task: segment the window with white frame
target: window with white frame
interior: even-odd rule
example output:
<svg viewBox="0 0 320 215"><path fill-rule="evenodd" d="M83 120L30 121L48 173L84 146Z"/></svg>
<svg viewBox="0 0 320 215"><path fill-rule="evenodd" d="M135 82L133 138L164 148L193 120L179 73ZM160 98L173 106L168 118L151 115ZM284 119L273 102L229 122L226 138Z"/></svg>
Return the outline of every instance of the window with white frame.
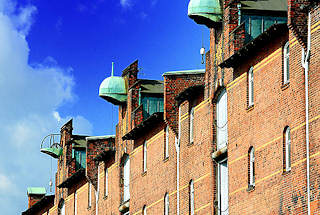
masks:
<svg viewBox="0 0 320 215"><path fill-rule="evenodd" d="M65 203L63 202L61 207L60 210L60 215L65 215L66 214L65 209L66 211L65 207Z"/></svg>
<svg viewBox="0 0 320 215"><path fill-rule="evenodd" d="M143 210L143 215L147 215L147 210L146 205L144 205L143 209L142 212Z"/></svg>
<svg viewBox="0 0 320 215"><path fill-rule="evenodd" d="M288 125L285 129L284 133L285 147L285 171L290 171L291 169L291 141L290 128Z"/></svg>
<svg viewBox="0 0 320 215"><path fill-rule="evenodd" d="M190 111L190 124L189 122L190 126L190 130L188 131L190 131L189 135L190 139L190 143L193 143L194 141L194 107L192 107Z"/></svg>
<svg viewBox="0 0 320 215"><path fill-rule="evenodd" d="M283 84L285 84L289 83L289 41L284 45L283 52Z"/></svg>
<svg viewBox="0 0 320 215"><path fill-rule="evenodd" d="M194 200L194 183L192 179L189 184L189 213L190 215L194 215L194 203L195 205Z"/></svg>
<svg viewBox="0 0 320 215"><path fill-rule="evenodd" d="M124 190L123 197L123 202L125 202L129 200L130 198L130 188L129 190L130 186L130 161L129 156L127 156L124 161L123 174L123 178L124 176L123 181Z"/></svg>
<svg viewBox="0 0 320 215"><path fill-rule="evenodd" d="M249 187L254 187L255 185L255 161L254 148L252 147L250 147L249 152L249 169L248 167L249 175L249 179L248 183Z"/></svg>
<svg viewBox="0 0 320 215"><path fill-rule="evenodd" d="M165 157L164 155L165 159L169 157L169 127L167 124L165 132L166 137L165 140L165 147L164 151Z"/></svg>
<svg viewBox="0 0 320 215"><path fill-rule="evenodd" d="M106 165L105 168L105 173L104 171L105 179L105 184L104 186L105 190L104 188L105 192L105 196L108 196L108 169Z"/></svg>
<svg viewBox="0 0 320 215"><path fill-rule="evenodd" d="M178 138L180 144L181 134L181 109L179 106L179 114L178 129Z"/></svg>
<svg viewBox="0 0 320 215"><path fill-rule="evenodd" d="M98 168L97 181L97 192L99 192L100 188L100 163L98 163Z"/></svg>
<svg viewBox="0 0 320 215"><path fill-rule="evenodd" d="M254 79L253 72L253 68L252 66L249 70L248 75L248 107L253 106L254 102Z"/></svg>
<svg viewBox="0 0 320 215"><path fill-rule="evenodd" d="M77 215L77 191L75 191L74 196L74 214Z"/></svg>
<svg viewBox="0 0 320 215"><path fill-rule="evenodd" d="M147 142L145 141L143 145L143 172L146 172L147 170Z"/></svg>
<svg viewBox="0 0 320 215"><path fill-rule="evenodd" d="M164 215L169 215L169 197L168 193L166 193L164 199Z"/></svg>
<svg viewBox="0 0 320 215"><path fill-rule="evenodd" d="M218 202L217 206L218 214L221 215L228 215L229 213L229 204L228 199L229 195L228 182L228 164L227 159L224 160L218 163L217 168L217 189L217 198Z"/></svg>
<svg viewBox="0 0 320 215"><path fill-rule="evenodd" d="M217 150L219 150L226 146L227 145L228 137L228 129L227 110L227 93L225 89L219 94L217 101L217 114L216 118L217 132Z"/></svg>
<svg viewBox="0 0 320 215"><path fill-rule="evenodd" d="M88 208L91 208L92 204L92 185L89 181L88 183Z"/></svg>

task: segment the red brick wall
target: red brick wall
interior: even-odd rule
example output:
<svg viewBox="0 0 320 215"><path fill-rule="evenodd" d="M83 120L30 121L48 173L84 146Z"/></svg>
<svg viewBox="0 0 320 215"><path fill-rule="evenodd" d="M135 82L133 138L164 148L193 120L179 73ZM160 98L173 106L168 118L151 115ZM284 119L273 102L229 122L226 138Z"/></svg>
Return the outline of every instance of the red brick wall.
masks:
<svg viewBox="0 0 320 215"><path fill-rule="evenodd" d="M86 160L86 175L95 188L96 188L97 184L98 164L98 162L94 160L95 157L102 152L111 149L116 146L115 145L114 138L108 138L110 139L96 140L89 140L87 141Z"/></svg>
<svg viewBox="0 0 320 215"><path fill-rule="evenodd" d="M309 110L310 126L309 128L310 132L310 157L311 155L310 164L311 170L310 174L311 188L311 202L312 214L317 214L320 210L320 198L319 194L320 190L319 186L320 184L320 163L319 159L320 143L320 123L318 117L320 113L320 84L319 86L320 80L320 33L319 29L320 23L320 7L319 5L313 9L311 13L312 20L311 24L312 28L311 39L311 54L310 59L309 82L309 102L310 112Z"/></svg>
<svg viewBox="0 0 320 215"><path fill-rule="evenodd" d="M180 194L180 214L189 214L189 184L192 179L194 182L195 208L195 214L213 214L214 184L214 177L213 162L211 158L212 146L212 141L210 141L210 125L211 121L209 120L210 116L210 104L209 100L202 101L204 99L200 97L190 101L185 101L180 105L181 113L181 129L180 152L180 185L181 189ZM190 110L193 104L195 108L194 117L194 142L190 144Z"/></svg>
<svg viewBox="0 0 320 215"><path fill-rule="evenodd" d="M164 90L165 88L164 97L164 116L165 120L173 131L173 132L177 134L178 132L178 105L176 101L175 100L176 96L177 96L187 88L192 86L199 85L204 85L204 78L203 74L199 74L201 75L172 75L164 76Z"/></svg>
<svg viewBox="0 0 320 215"><path fill-rule="evenodd" d="M45 196L43 195L34 195L32 194L28 196L28 208L32 207L32 206L36 203L43 197Z"/></svg>

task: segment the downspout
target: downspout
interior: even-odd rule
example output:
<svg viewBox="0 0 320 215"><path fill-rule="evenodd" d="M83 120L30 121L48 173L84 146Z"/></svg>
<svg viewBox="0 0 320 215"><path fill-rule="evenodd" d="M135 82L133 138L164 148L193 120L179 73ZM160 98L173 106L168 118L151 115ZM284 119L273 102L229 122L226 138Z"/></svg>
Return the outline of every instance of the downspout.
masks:
<svg viewBox="0 0 320 215"><path fill-rule="evenodd" d="M180 122L181 116L181 111L179 107L179 119L178 130L179 128L178 133L178 139L176 139L175 144L176 151L177 155L177 167L176 165L177 171L177 215L181 214L179 213L180 209L179 204L180 201L178 200L180 199L179 194L179 166L180 160L179 162L180 158L180 145L181 129L181 120Z"/></svg>
<svg viewBox="0 0 320 215"><path fill-rule="evenodd" d="M307 51L306 53L303 47L302 50L302 66L304 67L305 73L305 104L306 124L306 150L307 170L307 203L308 215L311 215L310 204L310 159L309 150L310 152L309 145L309 105L308 86L308 82L309 62L310 58L311 40L311 14L309 10L308 15L308 32L307 47Z"/></svg>
<svg viewBox="0 0 320 215"><path fill-rule="evenodd" d="M180 157L179 159L180 155L180 141L179 139L175 141L175 144L177 156L177 215L179 215L179 161Z"/></svg>
<svg viewBox="0 0 320 215"><path fill-rule="evenodd" d="M100 182L99 184L100 180L99 181L100 173L100 167L98 162L98 176L97 191L95 192L96 198L95 197L96 203L96 215L98 215L98 206L99 196L99 192Z"/></svg>

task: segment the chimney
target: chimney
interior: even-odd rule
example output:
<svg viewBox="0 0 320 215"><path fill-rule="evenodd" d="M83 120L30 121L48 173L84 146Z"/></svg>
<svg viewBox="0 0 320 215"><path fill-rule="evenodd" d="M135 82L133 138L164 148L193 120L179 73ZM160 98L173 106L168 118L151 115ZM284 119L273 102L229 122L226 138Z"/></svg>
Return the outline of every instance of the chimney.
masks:
<svg viewBox="0 0 320 215"><path fill-rule="evenodd" d="M29 187L28 189L27 187L28 203L28 208L32 207L35 203L37 203L40 199L44 197L46 193L46 189L43 187Z"/></svg>

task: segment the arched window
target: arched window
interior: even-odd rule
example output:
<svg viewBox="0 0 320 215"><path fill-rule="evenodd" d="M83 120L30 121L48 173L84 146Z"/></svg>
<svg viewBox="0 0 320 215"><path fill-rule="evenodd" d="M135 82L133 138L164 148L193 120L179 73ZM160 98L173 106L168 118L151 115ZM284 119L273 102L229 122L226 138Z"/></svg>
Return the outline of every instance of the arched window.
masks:
<svg viewBox="0 0 320 215"><path fill-rule="evenodd" d="M61 215L65 215L66 214L65 211L65 204L64 199L60 199L58 206L58 214Z"/></svg>
<svg viewBox="0 0 320 215"><path fill-rule="evenodd" d="M147 170L147 142L145 141L143 145L143 172L146 172Z"/></svg>
<svg viewBox="0 0 320 215"><path fill-rule="evenodd" d="M61 208L61 215L65 215L65 205L64 202Z"/></svg>
<svg viewBox="0 0 320 215"><path fill-rule="evenodd" d="M194 183L192 179L189 184L189 213L190 215L194 215Z"/></svg>
<svg viewBox="0 0 320 215"><path fill-rule="evenodd" d="M105 188L104 186L105 190L105 196L108 196L108 168L105 164Z"/></svg>
<svg viewBox="0 0 320 215"><path fill-rule="evenodd" d="M284 135L285 147L284 146L285 151L284 156L285 154L285 171L290 171L291 169L291 141L290 128L291 127L287 126L284 131Z"/></svg>
<svg viewBox="0 0 320 215"><path fill-rule="evenodd" d="M77 191L75 191L74 196L74 215L77 215Z"/></svg>
<svg viewBox="0 0 320 215"><path fill-rule="evenodd" d="M254 187L255 185L255 161L254 148L252 147L250 147L249 152L249 161L248 166L249 164L248 168L249 174L248 172L249 178L248 183L249 187Z"/></svg>
<svg viewBox="0 0 320 215"><path fill-rule="evenodd" d="M217 203L218 215L228 215L229 213L229 201L228 203L229 197L228 177L228 161L226 158L218 163L217 170Z"/></svg>
<svg viewBox="0 0 320 215"><path fill-rule="evenodd" d="M88 208L91 208L92 204L92 186L91 182L88 182Z"/></svg>
<svg viewBox="0 0 320 215"><path fill-rule="evenodd" d="M283 84L287 84L289 81L289 41L284 45L283 52Z"/></svg>
<svg viewBox="0 0 320 215"><path fill-rule="evenodd" d="M164 197L164 215L169 215L169 196L167 192Z"/></svg>
<svg viewBox="0 0 320 215"><path fill-rule="evenodd" d="M165 159L169 157L169 127L167 124L165 131L165 135L166 135L165 139L164 154L165 156L164 157Z"/></svg>
<svg viewBox="0 0 320 215"><path fill-rule="evenodd" d="M143 212L143 215L147 215L147 209L145 204L143 207L143 211L142 209Z"/></svg>
<svg viewBox="0 0 320 215"><path fill-rule="evenodd" d="M123 202L125 202L129 200L130 198L130 167L130 161L129 156L126 156L124 161L123 168L123 184L124 188L123 195Z"/></svg>
<svg viewBox="0 0 320 215"><path fill-rule="evenodd" d="M254 102L254 79L253 72L253 68L252 66L249 70L248 75L248 107L253 106Z"/></svg>
<svg viewBox="0 0 320 215"><path fill-rule="evenodd" d="M217 106L216 111L217 111L216 116L217 136L217 150L218 150L226 146L227 145L228 135L227 115L227 93L225 89L224 89L219 95L216 106Z"/></svg>
<svg viewBox="0 0 320 215"><path fill-rule="evenodd" d="M190 123L190 128L189 133L190 131L189 135L190 139L190 143L193 143L194 141L194 137L193 132L194 134L194 107L192 107L190 111L190 121L189 125Z"/></svg>

